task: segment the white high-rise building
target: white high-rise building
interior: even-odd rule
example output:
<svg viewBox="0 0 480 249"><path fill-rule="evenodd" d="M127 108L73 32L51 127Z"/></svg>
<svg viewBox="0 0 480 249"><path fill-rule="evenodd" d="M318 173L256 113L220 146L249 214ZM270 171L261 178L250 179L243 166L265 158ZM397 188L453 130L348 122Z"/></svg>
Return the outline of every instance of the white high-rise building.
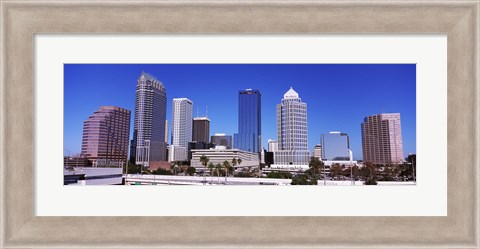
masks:
<svg viewBox="0 0 480 249"><path fill-rule="evenodd" d="M174 161L182 161L186 160L187 156L186 152L188 147L188 143L192 141L192 133L193 111L193 102L186 98L174 98L172 108L172 145L176 147L180 147L185 148L185 153L184 157L180 158L174 158Z"/></svg>
<svg viewBox="0 0 480 249"><path fill-rule="evenodd" d="M295 167L308 168L310 157L310 152L308 148L307 119L307 107L306 103L302 102L297 92L296 93L291 87L284 95L284 97L277 106L277 123L278 145L278 150L274 152L274 160L276 167Z"/></svg>
<svg viewBox="0 0 480 249"><path fill-rule="evenodd" d="M268 152L274 152L278 150L278 142L274 140L269 139L268 142Z"/></svg>

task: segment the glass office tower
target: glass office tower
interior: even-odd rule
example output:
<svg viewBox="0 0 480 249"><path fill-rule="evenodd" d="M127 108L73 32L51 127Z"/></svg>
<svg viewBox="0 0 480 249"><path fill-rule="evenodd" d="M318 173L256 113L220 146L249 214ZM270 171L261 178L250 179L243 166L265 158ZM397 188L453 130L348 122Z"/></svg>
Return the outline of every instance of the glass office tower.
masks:
<svg viewBox="0 0 480 249"><path fill-rule="evenodd" d="M137 81L136 89L135 108L134 129L134 133L136 136L136 149L135 154L136 160L136 164L141 164L148 167L151 162L163 161L167 160L166 154L165 131L167 103L166 90L163 84L153 76L144 72L142 73Z"/></svg>
<svg viewBox="0 0 480 249"><path fill-rule="evenodd" d="M349 151L349 137L347 133L335 132L331 132L328 134L322 134L321 137L322 159L330 161L346 161L350 160Z"/></svg>
<svg viewBox="0 0 480 249"><path fill-rule="evenodd" d="M260 153L261 145L261 94L259 90L245 89L247 90L239 91L238 118L238 133L234 134L234 147L241 150L245 151L254 152Z"/></svg>

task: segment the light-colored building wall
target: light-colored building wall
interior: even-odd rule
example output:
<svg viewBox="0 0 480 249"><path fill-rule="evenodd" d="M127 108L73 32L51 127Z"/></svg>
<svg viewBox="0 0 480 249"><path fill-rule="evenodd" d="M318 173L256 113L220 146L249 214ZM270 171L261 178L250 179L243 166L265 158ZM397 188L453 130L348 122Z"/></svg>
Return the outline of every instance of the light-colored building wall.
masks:
<svg viewBox="0 0 480 249"><path fill-rule="evenodd" d="M185 161L187 160L186 156L187 150L187 148L173 145L170 145L169 148L169 162L178 161Z"/></svg>
<svg viewBox="0 0 480 249"><path fill-rule="evenodd" d="M284 95L284 97L281 101L281 103L277 105L277 132L279 136L278 139L278 151L274 152L274 161L275 165L308 165L310 158L310 151L308 150L307 117L307 107L306 103L302 102L297 92L296 93L291 87Z"/></svg>
<svg viewBox="0 0 480 249"><path fill-rule="evenodd" d="M268 143L268 152L274 152L278 150L278 142L274 140L270 140L269 138Z"/></svg>
<svg viewBox="0 0 480 249"><path fill-rule="evenodd" d="M322 145L317 144L316 146L315 144L314 151L314 157L320 160L322 160Z"/></svg>
<svg viewBox="0 0 480 249"><path fill-rule="evenodd" d="M192 155L191 166L193 167L200 168L204 167L200 162L200 157L204 155L209 158L209 163L217 164L218 163L223 164L224 161L227 161L231 163L233 158L240 159L243 161L240 165L236 164L235 168L244 167L259 167L259 157L258 153L244 151L236 149L227 149L223 148L217 149L196 150L192 150Z"/></svg>
<svg viewBox="0 0 480 249"><path fill-rule="evenodd" d="M188 143L192 141L192 126L193 118L192 120L193 110L193 102L186 98L174 98L172 108L172 144L176 147L181 147L185 148L185 154L183 158L187 158L187 153Z"/></svg>
<svg viewBox="0 0 480 249"><path fill-rule="evenodd" d="M69 185L117 185L122 184L122 180L123 168L121 167L113 167L115 168L110 167L106 168L98 167L75 167L72 169L64 169L64 176L73 175L85 175L84 179L80 180L76 183L68 184Z"/></svg>

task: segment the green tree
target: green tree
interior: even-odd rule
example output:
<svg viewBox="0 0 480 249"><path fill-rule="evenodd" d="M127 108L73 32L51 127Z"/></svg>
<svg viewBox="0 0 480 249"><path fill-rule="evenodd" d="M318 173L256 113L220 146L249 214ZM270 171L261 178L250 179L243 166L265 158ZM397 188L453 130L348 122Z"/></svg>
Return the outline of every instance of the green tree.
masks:
<svg viewBox="0 0 480 249"><path fill-rule="evenodd" d="M325 164L316 157L312 157L310 162L309 163L309 167L311 170L311 171L313 178L317 179L317 176L316 178L319 169L323 169L324 165Z"/></svg>
<svg viewBox="0 0 480 249"><path fill-rule="evenodd" d="M199 159L200 162L203 166L204 167L203 171L204 181L204 185L206 182L205 173L205 169L209 161L209 158L204 155L202 155Z"/></svg>
<svg viewBox="0 0 480 249"><path fill-rule="evenodd" d="M370 162L366 162L364 168L366 168L365 172L367 176L366 176L364 185L377 185L377 170L375 165Z"/></svg>
<svg viewBox="0 0 480 249"><path fill-rule="evenodd" d="M136 164L134 164L130 162L128 162L128 174L139 174L141 171L141 167L143 166ZM123 168L123 172L125 175L127 168L125 165Z"/></svg>
<svg viewBox="0 0 480 249"><path fill-rule="evenodd" d="M292 179L292 174L289 172L284 172L272 171L267 174L267 178L271 178L284 179Z"/></svg>
<svg viewBox="0 0 480 249"><path fill-rule="evenodd" d="M223 166L225 170L225 185L227 184L227 180L229 169L231 166L229 162L228 161L224 161L223 164Z"/></svg>
<svg viewBox="0 0 480 249"><path fill-rule="evenodd" d="M196 168L194 167L188 167L186 171L188 175L193 176L196 172Z"/></svg>
<svg viewBox="0 0 480 249"><path fill-rule="evenodd" d="M222 165L218 163L215 165L215 169L217 173L217 180L218 178L217 182L219 182L220 170L222 169Z"/></svg>
<svg viewBox="0 0 480 249"><path fill-rule="evenodd" d="M177 175L178 171L179 167L180 168L178 164L176 163L172 165L171 166L172 171L173 169L174 175Z"/></svg>
<svg viewBox="0 0 480 249"><path fill-rule="evenodd" d="M237 165L238 161L236 158L233 158L232 161L232 174L234 171L234 167ZM231 175L234 176L234 174Z"/></svg>
<svg viewBox="0 0 480 249"><path fill-rule="evenodd" d="M205 167L206 167L209 161L209 158L204 155L202 155L199 159L200 163Z"/></svg>
<svg viewBox="0 0 480 249"><path fill-rule="evenodd" d="M337 163L337 164L332 165L330 169L330 176L335 177L337 177L342 171L342 170L341 166Z"/></svg>
<svg viewBox="0 0 480 249"><path fill-rule="evenodd" d="M294 176L292 179L291 185L316 185L318 184L316 179L312 178L309 178L305 175L296 175L298 176Z"/></svg>

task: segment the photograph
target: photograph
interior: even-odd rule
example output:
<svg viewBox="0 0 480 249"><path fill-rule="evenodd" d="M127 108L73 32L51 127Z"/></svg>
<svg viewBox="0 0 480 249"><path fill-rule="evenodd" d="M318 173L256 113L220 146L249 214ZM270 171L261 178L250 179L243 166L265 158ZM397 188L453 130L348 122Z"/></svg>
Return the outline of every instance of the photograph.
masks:
<svg viewBox="0 0 480 249"><path fill-rule="evenodd" d="M363 186L367 185L388 186L416 185L416 64L64 64L64 153L64 185L196 185L203 186L248 185L278 185Z"/></svg>

